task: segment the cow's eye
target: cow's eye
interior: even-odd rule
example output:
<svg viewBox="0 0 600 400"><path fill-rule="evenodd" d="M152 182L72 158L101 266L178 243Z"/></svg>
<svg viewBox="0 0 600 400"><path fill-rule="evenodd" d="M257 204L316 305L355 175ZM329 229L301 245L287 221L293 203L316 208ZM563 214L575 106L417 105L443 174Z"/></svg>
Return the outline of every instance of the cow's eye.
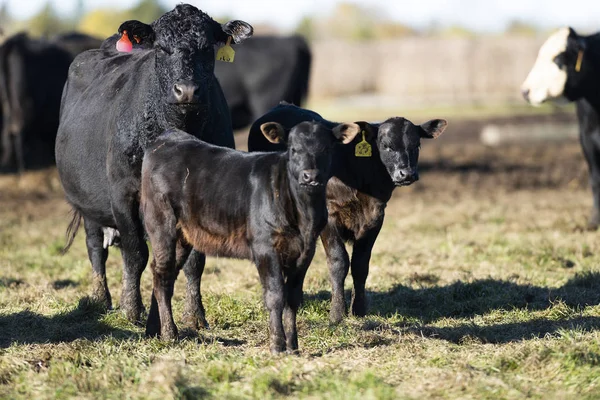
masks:
<svg viewBox="0 0 600 400"><path fill-rule="evenodd" d="M565 54L563 53L561 53L554 58L553 61L559 68L563 68L565 64Z"/></svg>

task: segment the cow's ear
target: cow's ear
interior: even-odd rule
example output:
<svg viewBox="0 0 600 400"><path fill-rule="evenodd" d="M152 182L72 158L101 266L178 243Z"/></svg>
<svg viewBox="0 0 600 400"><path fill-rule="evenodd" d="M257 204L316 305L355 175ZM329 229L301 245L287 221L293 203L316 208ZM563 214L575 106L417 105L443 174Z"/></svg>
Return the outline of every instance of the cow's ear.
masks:
<svg viewBox="0 0 600 400"><path fill-rule="evenodd" d="M249 38L253 35L253 27L246 22L239 20L233 20L228 22L221 25L221 31L217 36L217 42L221 42L225 43L228 37L232 37L233 43L238 44Z"/></svg>
<svg viewBox="0 0 600 400"><path fill-rule="evenodd" d="M428 139L434 139L440 136L445 130L447 126L447 121L443 119L435 119L424 123L420 125L421 130L421 138Z"/></svg>
<svg viewBox="0 0 600 400"><path fill-rule="evenodd" d="M269 122L263 123L260 127L261 131L268 141L275 144L281 143L285 143L287 140L287 135L284 127L280 124L276 122Z"/></svg>
<svg viewBox="0 0 600 400"><path fill-rule="evenodd" d="M332 131L333 135L344 144L347 144L353 141L356 136L361 132L361 127L356 123L343 123L333 128Z"/></svg>
<svg viewBox="0 0 600 400"><path fill-rule="evenodd" d="M151 25L146 24L137 20L129 20L122 23L117 31L122 35L125 31L133 44L137 44L146 48L149 48L153 46L155 39L155 34L153 29Z"/></svg>

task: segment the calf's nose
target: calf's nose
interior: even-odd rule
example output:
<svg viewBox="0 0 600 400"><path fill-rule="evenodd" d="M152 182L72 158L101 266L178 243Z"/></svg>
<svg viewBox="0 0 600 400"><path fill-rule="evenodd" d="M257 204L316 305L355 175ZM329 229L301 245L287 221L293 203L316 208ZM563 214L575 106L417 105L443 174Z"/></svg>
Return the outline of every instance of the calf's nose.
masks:
<svg viewBox="0 0 600 400"><path fill-rule="evenodd" d="M419 180L419 175L417 170L406 168L404 169L400 169L396 170L393 177L394 183L399 184L409 184Z"/></svg>
<svg viewBox="0 0 600 400"><path fill-rule="evenodd" d="M322 184L321 180L321 176L318 170L314 169L309 169L311 170L303 170L300 175L299 183L302 185L317 186Z"/></svg>
<svg viewBox="0 0 600 400"><path fill-rule="evenodd" d="M530 90L522 87L521 92L522 95L526 101L529 101L529 98Z"/></svg>
<svg viewBox="0 0 600 400"><path fill-rule="evenodd" d="M181 104L190 103L194 103L198 102L198 87L195 83L186 81L181 81L173 84L173 95L177 103Z"/></svg>

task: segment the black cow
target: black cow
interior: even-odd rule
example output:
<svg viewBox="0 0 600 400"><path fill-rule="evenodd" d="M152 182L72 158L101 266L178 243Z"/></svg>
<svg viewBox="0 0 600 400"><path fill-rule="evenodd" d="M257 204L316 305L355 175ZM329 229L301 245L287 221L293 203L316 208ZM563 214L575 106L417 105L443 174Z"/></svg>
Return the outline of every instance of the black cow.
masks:
<svg viewBox="0 0 600 400"><path fill-rule="evenodd" d="M332 178L327 185L327 206L329 213L328 223L321 236L328 262L332 287L332 304L330 312L330 320L335 323L340 322L345 314L344 281L351 267L354 286L351 308L353 315L362 316L366 314L365 284L368 275L371 252L383 223L386 205L396 187L408 185L419 179L417 165L421 139L434 139L444 132L448 122L437 118L420 125L415 125L407 119L396 117L380 123L357 122L363 133L354 139L354 145L335 148L333 156ZM315 112L283 103L256 121L250 129L248 144L249 151L270 151L278 148L259 137L261 124L267 121L278 122L288 129L292 126L306 120L318 121L328 127L336 126L334 122L327 121ZM345 242L354 243L351 262L345 247Z"/></svg>
<svg viewBox="0 0 600 400"><path fill-rule="evenodd" d="M236 50L235 63L219 63L215 68L215 73L222 87L231 112L233 129L238 129L248 126L255 120L283 100L300 106L307 96L311 63L311 53L308 45L302 37L298 36L283 37L269 36L258 36L251 39L241 48Z"/></svg>
<svg viewBox="0 0 600 400"><path fill-rule="evenodd" d="M23 171L26 166L44 166L54 163L54 145L58 124L61 95L70 63L77 54L85 50L100 47L101 40L79 33L71 33L58 36L51 40L33 39L23 32L8 38L0 48L0 99L4 121L2 132L2 155L0 163L4 168L14 163L19 171Z"/></svg>
<svg viewBox="0 0 600 400"><path fill-rule="evenodd" d="M155 39L149 48L127 53L117 52L103 44L101 49L88 51L77 57L72 63L62 99L60 121L56 145L56 159L59 175L68 201L73 207L74 215L68 230L66 251L72 242L83 216L88 253L94 273L93 288L94 296L110 307L111 297L106 283L105 266L108 250L104 245L104 233L107 229L119 231L124 267L121 306L130 320L139 320L143 306L140 291L140 278L148 259L148 250L139 213L139 190L143 152L161 133L170 128L183 129L208 142L227 147L235 147L226 101L214 74L215 46L226 42L230 36L236 44L252 35L252 27L243 21L231 21L222 25L192 5L180 4L150 24ZM200 305L199 280L205 259L203 255L193 251L184 270L190 281L186 314L191 325L206 323Z"/></svg>
<svg viewBox="0 0 600 400"><path fill-rule="evenodd" d="M579 36L570 26L559 30L549 37L540 49L537 59L521 88L523 95L528 102L534 105L539 105L544 102L551 101L561 103L576 101L577 114L579 123L581 145L589 168L590 180L594 201L592 213L588 223L589 229L597 229L600 224L600 43L600 33L588 36Z"/></svg>
<svg viewBox="0 0 600 400"><path fill-rule="evenodd" d="M316 239L327 222L326 184L330 174L332 148L337 140L349 144L360 130L357 124L342 124L330 130L317 123L303 122L286 132L280 124L266 123L259 128L269 141L287 144L290 151L275 153L245 153L208 144L182 131L170 130L160 137L145 153L142 169L141 203L144 221L153 252L154 290L146 333L170 339L176 338L177 332L170 309L173 287L177 274L192 248L209 255L249 259L256 264L264 292L265 305L269 312L270 348L273 353L298 351L296 313L302 299L302 286L306 272L315 252ZM282 314L286 325L284 330Z"/></svg>

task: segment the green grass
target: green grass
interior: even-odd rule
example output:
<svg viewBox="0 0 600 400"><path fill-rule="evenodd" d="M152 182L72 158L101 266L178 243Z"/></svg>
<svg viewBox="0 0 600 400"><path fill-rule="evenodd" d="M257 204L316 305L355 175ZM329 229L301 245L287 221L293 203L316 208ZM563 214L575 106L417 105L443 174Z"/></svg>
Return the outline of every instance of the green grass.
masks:
<svg viewBox="0 0 600 400"><path fill-rule="evenodd" d="M0 181L0 398L119 399L259 398L408 399L436 398L517 399L600 398L600 243L597 232L582 231L591 203L584 176L571 166L582 162L575 145L558 146L543 157L524 149L500 148L498 153L505 164L538 165L532 176L525 167L507 178L505 168L491 171L430 170L422 173L422 181L410 187L399 189L388 206L385 224L373 254L368 284L369 314L366 318L348 317L341 325L331 326L328 320L330 289L323 250L320 245L305 284L305 303L298 316L300 356L271 356L268 351L267 316L262 305L257 271L249 262L210 258L203 279L203 293L210 329L198 333L182 329L180 341L172 342L144 338L143 328L129 323L118 309L107 312L88 298L92 278L81 231L68 255L59 255L69 211L55 185L32 184L14 190L12 181ZM423 163L452 155L484 161L491 155L476 148L467 151L430 148L423 151ZM118 305L121 273L119 253L111 250L107 270L114 303ZM175 321L181 320L184 284L180 276L174 301ZM145 301L150 297L151 274L146 270L141 284ZM46 176L31 178L53 181L53 171ZM351 277L345 283L350 299Z"/></svg>

